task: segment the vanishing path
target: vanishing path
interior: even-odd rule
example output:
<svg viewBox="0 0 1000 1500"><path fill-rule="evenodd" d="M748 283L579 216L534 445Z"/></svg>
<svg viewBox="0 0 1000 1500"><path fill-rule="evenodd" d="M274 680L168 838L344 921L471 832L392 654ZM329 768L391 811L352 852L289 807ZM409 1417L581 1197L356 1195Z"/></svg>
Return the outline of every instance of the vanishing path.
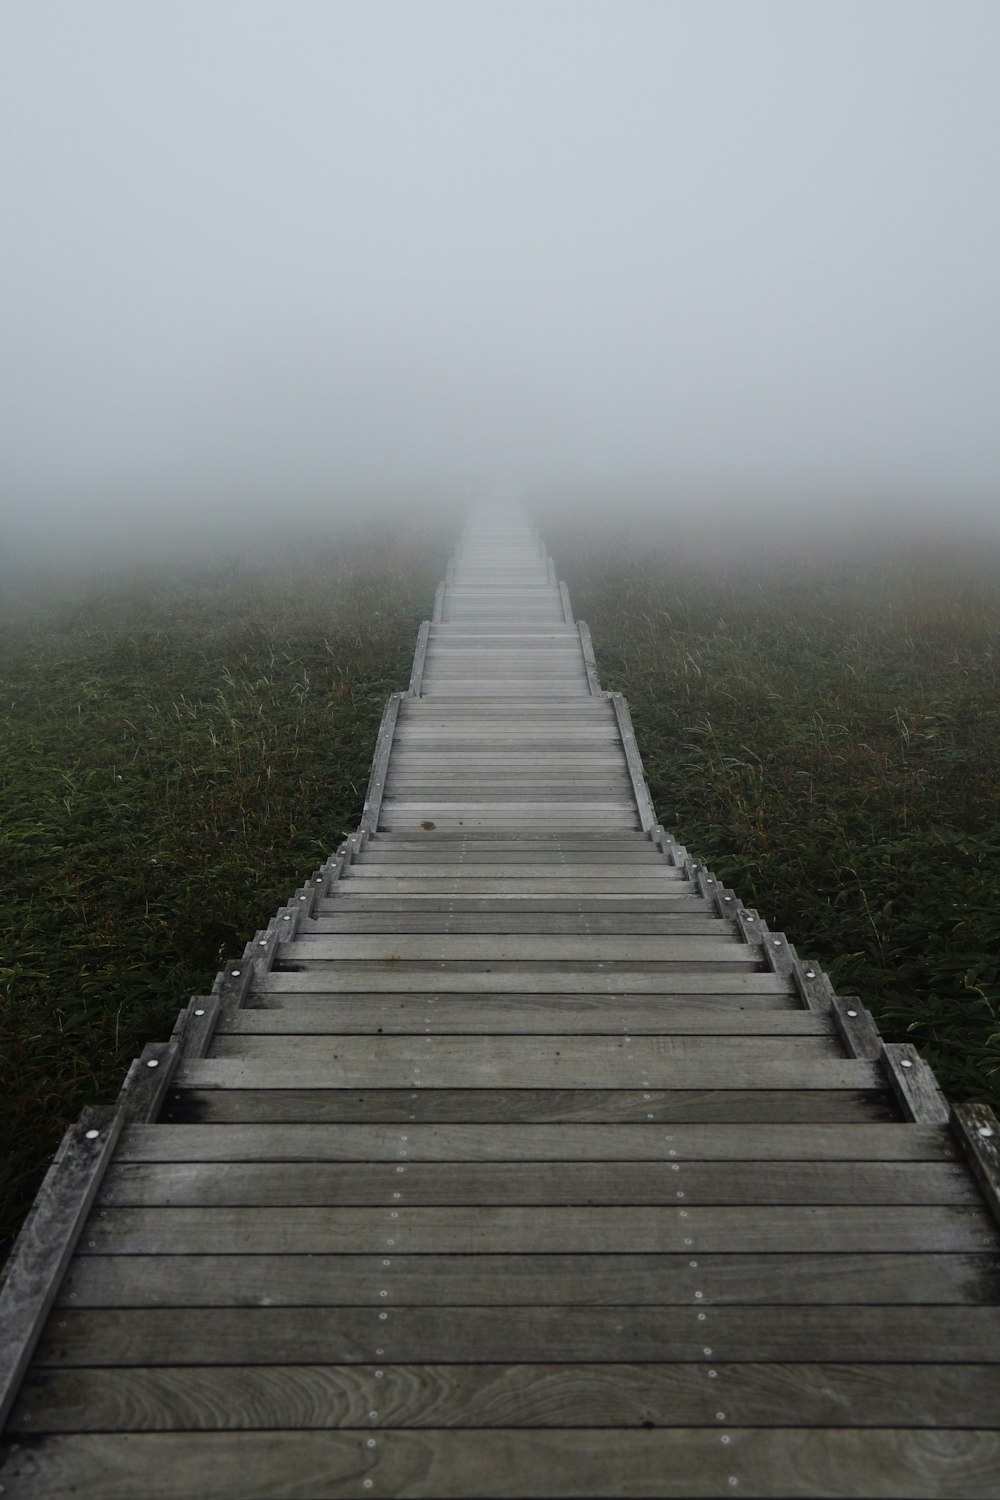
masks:
<svg viewBox="0 0 1000 1500"><path fill-rule="evenodd" d="M411 688L387 705L362 826L181 1017L172 1039L137 1059L115 1110L89 1111L67 1137L14 1254L2 1301L9 1355L2 1391L9 1446L0 1478L3 1500L326 1500L330 1497L996 1496L1000 1491L1000 1206L996 1119L985 1109L950 1112L913 1049L883 1045L869 1017L672 841L654 819L624 701L599 689L589 640L523 514L482 511L470 525L418 643Z"/></svg>

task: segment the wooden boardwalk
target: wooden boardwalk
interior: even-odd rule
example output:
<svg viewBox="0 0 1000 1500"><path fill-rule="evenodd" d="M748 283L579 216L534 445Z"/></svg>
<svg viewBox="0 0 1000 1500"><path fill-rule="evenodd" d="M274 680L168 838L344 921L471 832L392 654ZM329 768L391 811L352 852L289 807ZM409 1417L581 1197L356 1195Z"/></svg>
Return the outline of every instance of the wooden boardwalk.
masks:
<svg viewBox="0 0 1000 1500"><path fill-rule="evenodd" d="M950 1111L912 1048L884 1045L860 1003L837 999L824 976L674 843L654 819L624 701L600 690L587 634L522 514L482 512L470 526L418 642L410 691L389 700L361 827L220 976L212 996L192 999L170 1042L146 1048L114 1109L89 1111L67 1136L12 1260L3 1296L7 1349L2 1500L325 1500L329 1497L728 1496L984 1497L1000 1495L1000 1248L996 1119L984 1109Z"/></svg>

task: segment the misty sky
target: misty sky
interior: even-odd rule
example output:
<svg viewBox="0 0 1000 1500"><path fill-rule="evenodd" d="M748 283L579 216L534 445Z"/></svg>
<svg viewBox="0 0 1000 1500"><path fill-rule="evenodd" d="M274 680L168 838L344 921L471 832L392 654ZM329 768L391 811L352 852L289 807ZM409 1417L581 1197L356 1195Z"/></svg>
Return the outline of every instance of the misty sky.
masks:
<svg viewBox="0 0 1000 1500"><path fill-rule="evenodd" d="M278 522L374 494L476 493L499 484L681 498L717 496L748 507L773 497L814 506L906 500L1000 511L1000 151L1000 4L986 0L356 0L0 0L0 167L3 179L0 509L51 535L157 512L187 526L198 516L272 513Z"/></svg>

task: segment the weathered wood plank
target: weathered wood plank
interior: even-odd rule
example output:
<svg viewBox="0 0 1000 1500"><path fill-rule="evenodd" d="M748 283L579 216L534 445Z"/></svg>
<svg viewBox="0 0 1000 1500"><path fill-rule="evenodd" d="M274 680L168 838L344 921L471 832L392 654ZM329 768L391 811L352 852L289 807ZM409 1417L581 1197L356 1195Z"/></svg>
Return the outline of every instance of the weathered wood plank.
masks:
<svg viewBox="0 0 1000 1500"><path fill-rule="evenodd" d="M540 1364L336 1365L90 1368L86 1372L51 1370L29 1382L10 1426L13 1433L96 1431L245 1431L422 1428L568 1427L573 1428L718 1426L721 1403L728 1426L865 1428L912 1423L915 1412L930 1428L991 1428L1000 1399L1000 1369L997 1365L758 1363L728 1366L714 1382L694 1363Z"/></svg>
<svg viewBox="0 0 1000 1500"><path fill-rule="evenodd" d="M437 1163L399 1162L335 1163L128 1163L110 1167L97 1197L101 1207L213 1206L456 1205L570 1205L747 1204L756 1206L811 1203L852 1205L917 1204L979 1205L979 1191L962 1163L796 1162L741 1163L737 1173L731 1163L617 1162L612 1173L603 1162Z"/></svg>
<svg viewBox="0 0 1000 1500"><path fill-rule="evenodd" d="M256 1122L333 1124L365 1122L560 1123L656 1122L666 1124L754 1125L780 1123L854 1123L899 1120L895 1098L885 1086L850 1090L793 1088L752 1090L572 1089L362 1089L177 1089L170 1094L162 1116L167 1122L230 1123Z"/></svg>
<svg viewBox="0 0 1000 1500"><path fill-rule="evenodd" d="M361 829L373 833L378 826L390 759L395 728L401 703L405 700L402 693L393 693L387 701L380 727L361 819Z"/></svg>
<svg viewBox="0 0 1000 1500"><path fill-rule="evenodd" d="M571 1120L558 1124L380 1124L340 1124L336 1130L305 1124L294 1125L132 1126L122 1134L115 1161L398 1161L404 1157L412 1161L612 1160L751 1161L957 1161L959 1157L952 1135L945 1127L889 1124L797 1124L731 1125L583 1124Z"/></svg>
<svg viewBox="0 0 1000 1500"><path fill-rule="evenodd" d="M953 1125L974 1177L996 1219L1000 1224L1000 1125L993 1110L985 1104L973 1102L955 1106L952 1113Z"/></svg>
<svg viewBox="0 0 1000 1500"><path fill-rule="evenodd" d="M432 891L444 888L451 882L479 880L501 883L529 881L551 883L569 890L577 882L586 890L633 886L639 889L673 888L683 884L694 890L693 884L685 879L683 872L662 862L649 862L637 868L632 864L620 866L608 863L605 868L596 862L590 866L556 862L545 864L538 861L523 864L519 861L479 863L467 860L443 865L421 864L418 877L421 889ZM343 879L349 885L368 883L395 886L399 881L412 881L416 874L411 867L370 863L363 858L351 864Z"/></svg>
<svg viewBox="0 0 1000 1500"><path fill-rule="evenodd" d="M562 1307L320 1307L61 1309L54 1327L51 1322L37 1348L37 1368L162 1363L199 1365L387 1361L609 1362L694 1360L706 1366L731 1362L861 1361L877 1350L881 1360L1000 1364L1000 1307L924 1307L919 1318L892 1306L866 1306L863 1318L846 1317L839 1306L786 1305L778 1318L770 1307L717 1306L709 1309L623 1306L576 1307L571 1318Z"/></svg>
<svg viewBox="0 0 1000 1500"><path fill-rule="evenodd" d="M6 1458L0 1476L13 1500L41 1496L50 1500L79 1495L85 1486L105 1500L136 1500L135 1477L141 1476L143 1500L212 1500L324 1500L357 1495L366 1474L376 1494L449 1500L485 1500L489 1497L654 1497L661 1499L731 1496L730 1479L742 1477L745 1494L830 1495L878 1500L994 1499L1000 1437L995 1431L914 1432L909 1426L891 1429L726 1429L729 1445L721 1448L718 1429L684 1428L643 1431L640 1440L633 1428L450 1431L382 1433L376 1440L351 1432L241 1432L233 1435L176 1433L54 1436L43 1448L20 1448Z"/></svg>
<svg viewBox="0 0 1000 1500"><path fill-rule="evenodd" d="M322 1038L308 1038L298 1050L280 1045L295 1038L273 1038L259 1056L250 1055L250 1037L241 1055L185 1061L175 1079L179 1087L258 1089L432 1088L461 1090L479 1088L605 1088L640 1087L715 1090L876 1088L877 1066L867 1061L789 1056L787 1044L773 1057L748 1058L742 1055L750 1043L742 1040L731 1056L719 1056L723 1038L713 1039L711 1049L696 1057L670 1051L691 1040L637 1037L628 1049L601 1038L566 1037L555 1047L548 1038L492 1038L486 1047L480 1039L428 1036L414 1041L404 1055L391 1038L343 1037L321 1052Z"/></svg>
<svg viewBox="0 0 1000 1500"><path fill-rule="evenodd" d="M68 1307L273 1306L480 1306L686 1305L821 1305L995 1305L1000 1293L1000 1255L836 1254L701 1255L692 1262L688 1255L594 1254L403 1256L355 1255L272 1256L182 1255L84 1256L77 1259L63 1285L58 1303Z"/></svg>
<svg viewBox="0 0 1000 1500"><path fill-rule="evenodd" d="M475 997L343 996L328 997L268 997L276 1003L258 1008L224 1012L217 1030L219 1035L395 1033L538 1034L632 1034L655 1033L679 1035L833 1036L829 1019L820 1013L777 1007L773 997L744 997L706 996L688 1003L673 997L649 996L645 998L576 996L537 997L505 996L502 1005L490 1005Z"/></svg>
<svg viewBox="0 0 1000 1500"><path fill-rule="evenodd" d="M761 996L791 995L791 986L780 976L765 972L750 972L729 964L722 972L678 965L648 969L612 967L541 969L519 965L490 967L452 964L407 965L401 962L389 965L343 965L270 972L257 978L254 995L274 994L399 991L405 970L405 988L413 994L440 993L474 993L503 996L506 992L545 994L625 994Z"/></svg>
<svg viewBox="0 0 1000 1500"><path fill-rule="evenodd" d="M718 937L585 934L534 935L529 933L468 935L441 933L427 935L418 933L374 934L338 933L299 936L280 945L279 963L361 961L385 963L443 960L451 962L500 961L510 963L622 962L691 963L722 965L761 964L762 947L742 942L738 936L721 933Z"/></svg>
<svg viewBox="0 0 1000 1500"><path fill-rule="evenodd" d="M3 1352L0 1358L0 1425L2 1429L81 1231L96 1196L125 1118L123 1110L89 1109L65 1134L10 1255L0 1293L0 1316L3 1328Z"/></svg>
<svg viewBox="0 0 1000 1500"><path fill-rule="evenodd" d="M998 1238L992 1219L981 1209L945 1206L885 1206L875 1215L866 1206L634 1207L624 1216L618 1207L556 1206L543 1207L279 1208L258 1207L251 1216L237 1208L109 1208L89 1224L80 1254L244 1254L415 1253L440 1254L587 1252L699 1252L786 1253L827 1251L833 1243L843 1252L904 1253L997 1252Z"/></svg>
<svg viewBox="0 0 1000 1500"><path fill-rule="evenodd" d="M301 938L319 935L382 933L406 935L423 933L457 935L475 934L486 935L525 934L580 935L606 934L613 936L643 935L712 937L736 935L727 922L717 916L696 914L623 912L616 914L566 912L562 913L514 912L501 906L489 912L452 912L448 906L442 911L339 911L311 918Z"/></svg>

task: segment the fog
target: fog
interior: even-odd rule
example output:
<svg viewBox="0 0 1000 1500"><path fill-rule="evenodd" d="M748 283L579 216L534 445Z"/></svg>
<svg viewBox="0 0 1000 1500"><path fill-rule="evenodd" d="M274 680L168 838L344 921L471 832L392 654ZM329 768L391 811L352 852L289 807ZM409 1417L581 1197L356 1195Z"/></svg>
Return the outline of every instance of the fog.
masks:
<svg viewBox="0 0 1000 1500"><path fill-rule="evenodd" d="M0 502L8 555L72 553L280 529L381 506L473 499L502 487L532 499L651 507L662 515L719 512L729 520L944 513L954 525L1000 512L998 173L1000 9L990 0L280 0L5 0L0 61L3 182Z"/></svg>

